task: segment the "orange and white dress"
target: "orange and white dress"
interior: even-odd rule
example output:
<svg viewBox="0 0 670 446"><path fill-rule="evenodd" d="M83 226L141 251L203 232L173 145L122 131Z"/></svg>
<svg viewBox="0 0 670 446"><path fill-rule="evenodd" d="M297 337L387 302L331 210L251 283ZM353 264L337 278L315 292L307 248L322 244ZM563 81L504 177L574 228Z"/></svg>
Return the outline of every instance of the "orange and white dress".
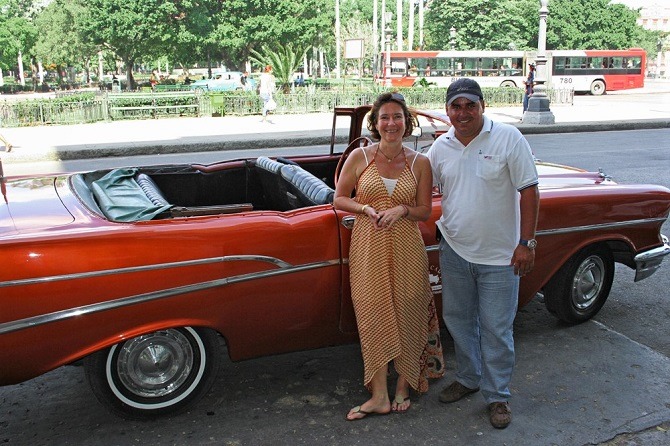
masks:
<svg viewBox="0 0 670 446"><path fill-rule="evenodd" d="M427 378L438 378L444 374L444 364L437 315L428 276L428 261L424 243L417 222L404 218L399 219L390 229L380 230L375 228L367 215L358 214L356 218L352 234L349 259L352 297L356 316L364 365L364 383L368 388L374 373L393 359L396 371L407 379L413 389L419 392L426 392L429 388ZM380 211L400 205L415 206L417 181L405 156L405 167L390 194L378 170L373 157L356 183L356 202L367 204ZM416 156L411 159L413 166Z"/></svg>

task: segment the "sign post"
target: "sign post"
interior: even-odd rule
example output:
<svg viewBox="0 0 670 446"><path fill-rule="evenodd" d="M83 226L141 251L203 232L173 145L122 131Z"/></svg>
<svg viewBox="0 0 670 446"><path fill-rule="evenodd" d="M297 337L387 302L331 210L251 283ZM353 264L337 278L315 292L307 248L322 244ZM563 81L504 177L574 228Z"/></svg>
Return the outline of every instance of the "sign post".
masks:
<svg viewBox="0 0 670 446"><path fill-rule="evenodd" d="M344 55L345 59L359 59L359 69L358 73L359 77L359 88L363 87L362 86L362 75L364 51L364 39L346 39L345 42L345 53ZM346 76L345 79L346 82Z"/></svg>

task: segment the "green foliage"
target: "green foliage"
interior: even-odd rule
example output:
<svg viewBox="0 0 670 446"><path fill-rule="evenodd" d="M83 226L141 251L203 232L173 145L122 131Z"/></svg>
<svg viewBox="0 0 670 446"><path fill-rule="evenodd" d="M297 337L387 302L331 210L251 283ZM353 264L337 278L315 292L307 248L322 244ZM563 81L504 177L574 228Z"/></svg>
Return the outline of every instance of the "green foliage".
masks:
<svg viewBox="0 0 670 446"><path fill-rule="evenodd" d="M426 88L430 86L436 85L436 83L434 82L428 82L425 77L422 77L422 78L415 82L415 86Z"/></svg>
<svg viewBox="0 0 670 446"><path fill-rule="evenodd" d="M539 0L433 0L426 16L426 42L429 49L449 49L449 30L453 25L457 30L456 49L502 50L511 49L536 49L539 24ZM552 0L549 4L549 14L547 20L547 49L626 49L632 47L649 48L649 43L656 40L654 34L636 25L638 13L621 4L610 4L610 0Z"/></svg>
<svg viewBox="0 0 670 446"><path fill-rule="evenodd" d="M609 4L609 0L555 0L550 3L550 14L547 20L547 49L625 49L633 47L644 47L655 40L653 34L637 25L636 20L639 14L622 4Z"/></svg>
<svg viewBox="0 0 670 446"><path fill-rule="evenodd" d="M197 44L205 38L210 27L208 15L218 2L211 0L194 1L184 0L87 0L86 14L81 16L81 28L90 43L110 49L125 63L130 86L134 89L135 83L131 69L136 61L146 58L175 53L185 61L188 47L194 55L198 54Z"/></svg>
<svg viewBox="0 0 670 446"><path fill-rule="evenodd" d="M302 61L302 59L305 54L305 50L295 50L292 45L287 45L273 51L269 46L262 46L262 53L251 49L251 60L261 67L268 65L272 66L274 75L278 83L284 92L288 92L292 79L293 73L296 72Z"/></svg>
<svg viewBox="0 0 670 446"><path fill-rule="evenodd" d="M333 68L335 57L335 0L0 0L0 68L7 70L16 66L20 51L27 66L32 57L45 65L68 66L87 69L96 62L97 52L102 50L107 71L115 70L121 60L126 67L130 89L136 86L131 68L138 63L156 61L187 67L205 61L223 62L229 69L244 70L252 52L263 52L263 48L285 48L291 44L297 60L302 58L302 48L310 49L306 55L316 62L323 51L326 64ZM425 15L425 49L448 49L450 45L449 29L453 26L457 32L455 43L457 49L537 49L539 0L430 0ZM621 4L610 4L610 0L550 0L547 24L547 49L609 49L641 47L654 55L661 33L645 30L636 24L638 13ZM364 38L365 66L372 67L375 45L372 20L373 4L370 0L340 0L341 39ZM295 67L293 61L284 67L288 54L283 54L280 63L271 62L280 81L286 86ZM386 0L387 10L393 12L393 21L397 20L396 1ZM409 0L404 0L403 23L407 30ZM393 22L391 27L394 43L396 28Z"/></svg>
<svg viewBox="0 0 670 446"><path fill-rule="evenodd" d="M34 47L34 54L37 59L58 67L71 66L82 68L88 71L91 59L96 56L97 49L94 45L87 43L85 37L78 27L79 23L78 18L86 11L82 0L55 0L49 4L43 12L35 20L36 27L41 30L38 40ZM57 70L60 74L61 69Z"/></svg>
<svg viewBox="0 0 670 446"><path fill-rule="evenodd" d="M426 49L441 50L450 48L450 27L456 28L455 48L459 50L473 49L486 50L526 49L531 47L530 43L531 37L537 34L537 22L539 3L535 0L433 0L426 14Z"/></svg>
<svg viewBox="0 0 670 446"><path fill-rule="evenodd" d="M241 69L243 62L247 60L252 50L258 51L264 46L276 48L291 44L296 48L304 48L311 46L327 48L331 45L333 32L333 0L303 0L299 1L279 0L228 0L223 2L220 17L216 19L217 26L209 41L214 42L221 58L229 68Z"/></svg>
<svg viewBox="0 0 670 446"><path fill-rule="evenodd" d="M0 68L5 69L16 66L19 53L21 53L26 61L29 60L30 51L36 40L38 32L29 17L28 6L23 2L15 0L0 0Z"/></svg>

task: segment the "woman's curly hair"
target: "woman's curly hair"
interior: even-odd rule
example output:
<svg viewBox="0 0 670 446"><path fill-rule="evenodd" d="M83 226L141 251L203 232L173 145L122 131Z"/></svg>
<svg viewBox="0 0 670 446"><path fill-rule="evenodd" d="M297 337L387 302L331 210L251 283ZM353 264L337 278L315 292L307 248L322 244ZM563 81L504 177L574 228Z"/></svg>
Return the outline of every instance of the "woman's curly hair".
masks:
<svg viewBox="0 0 670 446"><path fill-rule="evenodd" d="M409 136L412 132L414 128L415 119L405 102L404 97L399 93L382 93L376 100L373 105L371 110L368 115L367 122L367 128L370 132L373 139L380 140L381 136L376 127L376 123L378 119L380 109L385 103L394 102L400 105L403 111L405 119L405 132L403 137Z"/></svg>

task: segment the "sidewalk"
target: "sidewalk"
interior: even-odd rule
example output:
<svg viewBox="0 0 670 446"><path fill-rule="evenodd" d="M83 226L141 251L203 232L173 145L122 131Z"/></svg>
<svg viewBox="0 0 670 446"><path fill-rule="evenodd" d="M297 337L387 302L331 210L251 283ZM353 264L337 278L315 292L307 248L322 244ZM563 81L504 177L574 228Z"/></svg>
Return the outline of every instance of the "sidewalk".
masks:
<svg viewBox="0 0 670 446"><path fill-rule="evenodd" d="M11 153L0 152L0 157L5 164L20 162L83 159L116 156L127 156L190 152L232 150L271 147L288 147L329 144L331 135L333 114L305 114L301 115L272 115L272 123L260 122L260 116L234 116L102 122L90 124L12 128L4 128L0 131L15 146ZM670 128L670 82L658 82L641 89L609 93L603 97L575 96L573 105L552 105L551 110L555 117L555 125L535 125L521 124L522 107L488 107L485 113L494 120L515 124L524 134L644 129L649 128ZM342 122L337 134L346 135L345 128L349 123Z"/></svg>

